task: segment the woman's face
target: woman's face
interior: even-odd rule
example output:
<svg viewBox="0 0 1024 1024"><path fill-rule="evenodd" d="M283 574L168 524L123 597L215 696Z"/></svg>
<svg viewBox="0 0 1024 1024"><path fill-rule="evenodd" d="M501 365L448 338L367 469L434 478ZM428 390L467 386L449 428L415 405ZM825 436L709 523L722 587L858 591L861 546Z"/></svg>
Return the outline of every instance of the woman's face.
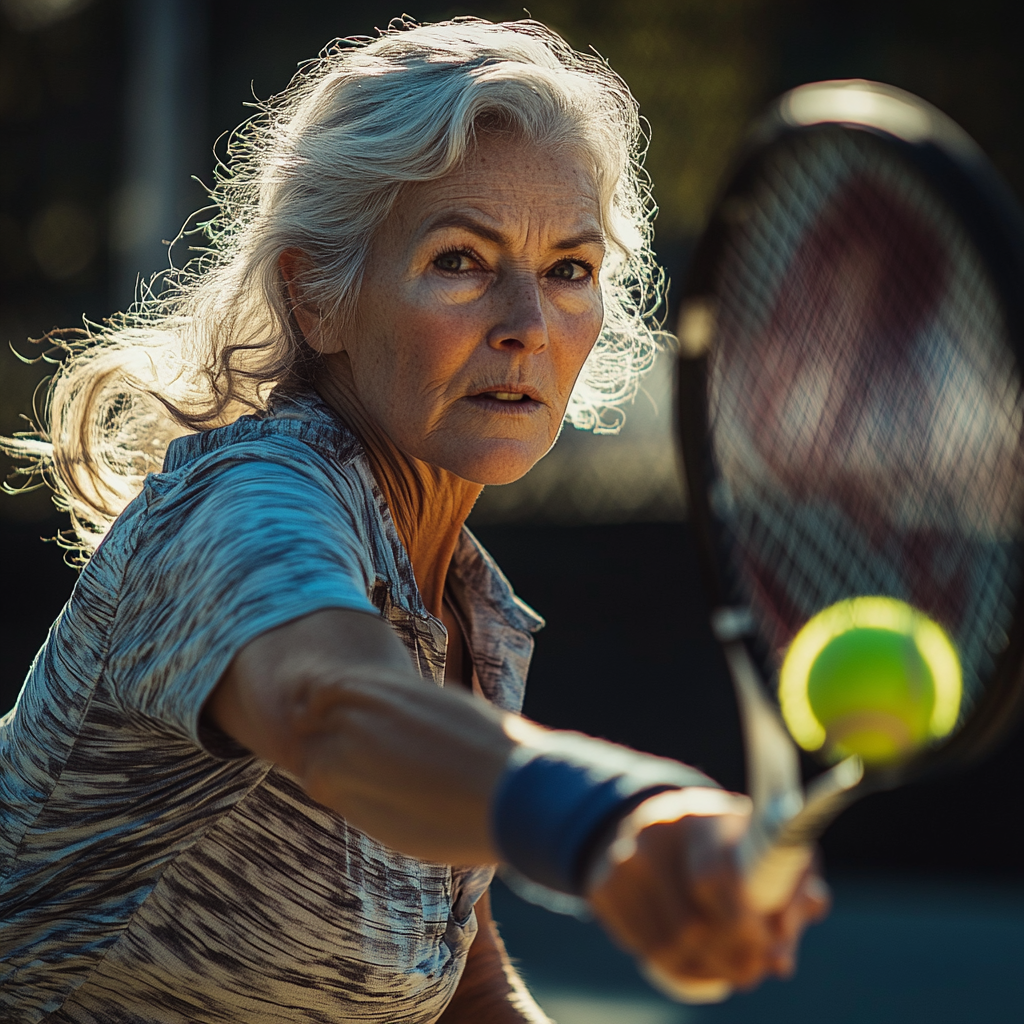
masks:
<svg viewBox="0 0 1024 1024"><path fill-rule="evenodd" d="M577 377L600 332L604 314L598 277L605 248L597 187L583 159L569 152L554 151L502 138L484 137L462 167L442 179L414 184L404 191L372 247L353 319L332 347L347 354L351 386L364 413L403 453L483 484L508 483L525 474L554 444ZM339 355L327 356L328 372L340 372Z"/></svg>

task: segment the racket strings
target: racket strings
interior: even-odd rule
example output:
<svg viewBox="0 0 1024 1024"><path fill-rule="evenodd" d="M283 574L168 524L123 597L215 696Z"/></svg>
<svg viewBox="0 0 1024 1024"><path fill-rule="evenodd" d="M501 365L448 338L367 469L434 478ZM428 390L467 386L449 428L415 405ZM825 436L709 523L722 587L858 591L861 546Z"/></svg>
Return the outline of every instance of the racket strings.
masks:
<svg viewBox="0 0 1024 1024"><path fill-rule="evenodd" d="M718 332L708 380L712 445L721 479L713 504L731 536L736 581L774 647L781 650L805 621L823 607L852 594L887 594L910 602L946 626L960 650L968 689L984 677L1007 634L1022 559L1018 528L1024 507L1024 401L998 298L974 245L942 201L914 171L864 133L821 131L776 152L759 185L732 210L729 252L718 281Z"/></svg>

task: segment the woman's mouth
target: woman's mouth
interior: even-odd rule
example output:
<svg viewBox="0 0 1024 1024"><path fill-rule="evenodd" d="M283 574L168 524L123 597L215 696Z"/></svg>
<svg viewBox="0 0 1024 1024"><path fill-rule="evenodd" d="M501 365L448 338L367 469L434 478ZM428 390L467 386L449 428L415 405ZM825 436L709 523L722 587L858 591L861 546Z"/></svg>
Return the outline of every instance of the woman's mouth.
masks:
<svg viewBox="0 0 1024 1024"><path fill-rule="evenodd" d="M523 391L514 391L502 389L493 389L468 396L470 401L474 404L495 411L499 410L509 412L524 412L531 411L540 407L542 403L531 394Z"/></svg>

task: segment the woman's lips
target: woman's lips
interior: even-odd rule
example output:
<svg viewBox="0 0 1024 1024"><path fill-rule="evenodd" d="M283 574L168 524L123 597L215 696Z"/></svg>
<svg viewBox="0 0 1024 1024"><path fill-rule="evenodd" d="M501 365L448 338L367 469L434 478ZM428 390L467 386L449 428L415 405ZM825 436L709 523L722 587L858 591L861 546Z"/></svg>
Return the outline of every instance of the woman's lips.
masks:
<svg viewBox="0 0 1024 1024"><path fill-rule="evenodd" d="M501 391L483 392L486 397L493 398L500 401L520 401L528 399L527 395L520 393Z"/></svg>
<svg viewBox="0 0 1024 1024"><path fill-rule="evenodd" d="M474 405L481 406L493 411L499 411L509 413L526 413L540 408L542 404L536 394L519 389L493 388L467 397Z"/></svg>

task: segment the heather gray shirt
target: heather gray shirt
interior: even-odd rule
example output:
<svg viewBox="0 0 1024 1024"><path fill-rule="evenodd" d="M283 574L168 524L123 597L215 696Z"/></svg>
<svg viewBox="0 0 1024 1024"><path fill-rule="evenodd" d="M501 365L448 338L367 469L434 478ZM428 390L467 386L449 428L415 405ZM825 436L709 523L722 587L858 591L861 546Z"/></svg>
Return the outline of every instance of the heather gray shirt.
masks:
<svg viewBox="0 0 1024 1024"><path fill-rule="evenodd" d="M381 615L394 627L427 685L442 685L447 633L422 605L410 563L358 442L320 401L310 394L277 403L271 413L171 443L162 473L151 476L88 564L30 671L16 708L0 721L0 1016L6 1022L342 1022L432 1022L454 994L476 926L473 904L490 882L490 868L458 869L405 857L372 840L305 795L295 778L203 726L200 709L235 653L258 634L315 610L337 607ZM479 687L489 701L518 712L538 617L515 596L490 558L466 531L454 558L450 580L466 624Z"/></svg>

